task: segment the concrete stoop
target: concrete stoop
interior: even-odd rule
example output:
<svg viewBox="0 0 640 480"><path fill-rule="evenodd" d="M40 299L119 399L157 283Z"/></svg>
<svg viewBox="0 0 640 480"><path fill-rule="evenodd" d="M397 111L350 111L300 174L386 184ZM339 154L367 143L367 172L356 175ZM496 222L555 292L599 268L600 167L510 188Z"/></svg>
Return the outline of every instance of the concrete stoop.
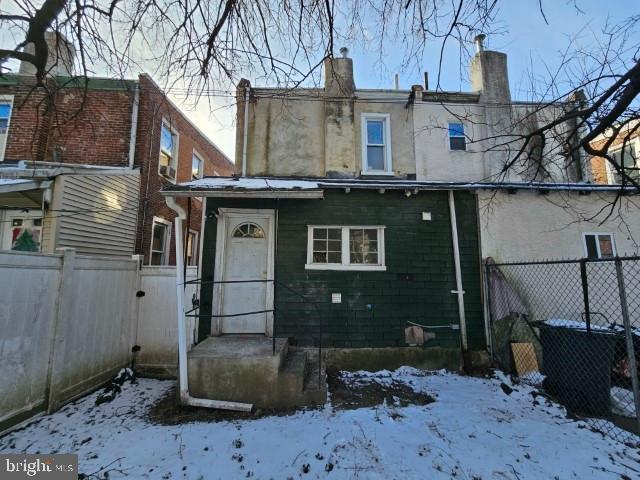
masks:
<svg viewBox="0 0 640 480"><path fill-rule="evenodd" d="M318 382L318 367L311 364L306 351L290 351L287 339L277 339L275 355L273 351L272 339L263 336L234 335L232 336L209 337L194 347L188 354L189 389L192 396L210 399L252 403L257 408L288 408L301 406L322 405L326 400L326 382ZM316 378L311 377L314 369Z"/></svg>

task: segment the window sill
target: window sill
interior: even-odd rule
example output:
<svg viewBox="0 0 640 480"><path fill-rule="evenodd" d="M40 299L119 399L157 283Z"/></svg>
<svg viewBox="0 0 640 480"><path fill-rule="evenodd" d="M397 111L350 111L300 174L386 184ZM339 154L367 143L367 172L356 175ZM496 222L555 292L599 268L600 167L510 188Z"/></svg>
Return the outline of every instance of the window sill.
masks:
<svg viewBox="0 0 640 480"><path fill-rule="evenodd" d="M305 264L305 270L321 270L344 271L386 271L386 265L352 265L330 264Z"/></svg>
<svg viewBox="0 0 640 480"><path fill-rule="evenodd" d="M361 176L395 176L394 172L382 171L366 171L362 170L360 173Z"/></svg>

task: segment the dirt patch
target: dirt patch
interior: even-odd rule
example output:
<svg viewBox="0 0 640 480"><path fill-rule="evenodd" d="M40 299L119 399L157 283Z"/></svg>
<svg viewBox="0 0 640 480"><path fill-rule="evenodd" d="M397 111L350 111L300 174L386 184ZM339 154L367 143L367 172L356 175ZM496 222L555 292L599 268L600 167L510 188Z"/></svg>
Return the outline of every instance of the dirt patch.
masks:
<svg viewBox="0 0 640 480"><path fill-rule="evenodd" d="M179 405L177 394L175 388L171 388L163 397L152 406L146 416L149 421L155 424L166 425L176 425L195 422L218 422L254 419L271 416L288 416L302 410L308 410L312 408L284 409L256 409L252 412L242 412L185 406Z"/></svg>
<svg viewBox="0 0 640 480"><path fill-rule="evenodd" d="M340 409L353 409L378 406L384 404L402 407L409 405L426 405L435 401L434 397L422 392L416 392L409 386L395 380L389 376L374 377L362 374L351 373L346 376L342 374L336 369L329 368L327 372L327 381L333 407Z"/></svg>

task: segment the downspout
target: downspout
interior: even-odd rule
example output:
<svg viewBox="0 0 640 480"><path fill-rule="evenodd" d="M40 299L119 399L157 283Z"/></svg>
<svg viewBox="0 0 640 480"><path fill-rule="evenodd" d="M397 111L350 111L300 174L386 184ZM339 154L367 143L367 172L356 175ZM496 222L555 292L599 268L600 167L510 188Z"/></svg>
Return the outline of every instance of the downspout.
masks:
<svg viewBox="0 0 640 480"><path fill-rule="evenodd" d="M136 145L137 129L138 122L139 102L139 94L140 96L139 85L136 81L135 86L131 117L130 141L129 146L129 154L128 165L130 169L134 169L134 162Z"/></svg>
<svg viewBox="0 0 640 480"><path fill-rule="evenodd" d="M247 149L248 127L248 109L249 103L250 87L246 86L245 89L244 107L243 130L243 141L242 164L242 177L247 177Z"/></svg>
<svg viewBox="0 0 640 480"><path fill-rule="evenodd" d="M468 349L466 322L464 302L464 292L463 288L459 245L456 212L455 207L454 192L449 189L448 196L453 248L454 258L454 263L456 282L456 290L452 290L451 293L457 294L461 337L463 352Z"/></svg>
<svg viewBox="0 0 640 480"><path fill-rule="evenodd" d="M183 221L186 217L186 213L173 196L165 196L166 204L176 213L175 222L175 242L176 264L176 296L178 331L178 370L179 396L181 404L186 405L218 409L251 412L253 404L214 400L193 397L189 394L188 379L188 368L186 326L186 320L184 306L184 289L185 285L184 270L183 239Z"/></svg>

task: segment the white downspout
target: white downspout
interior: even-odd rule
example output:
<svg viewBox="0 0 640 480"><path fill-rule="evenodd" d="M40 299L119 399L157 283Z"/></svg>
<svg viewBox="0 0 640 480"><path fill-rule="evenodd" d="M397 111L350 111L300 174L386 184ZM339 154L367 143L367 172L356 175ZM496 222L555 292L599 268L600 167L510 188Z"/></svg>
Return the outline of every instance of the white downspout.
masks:
<svg viewBox="0 0 640 480"><path fill-rule="evenodd" d="M464 300L464 292L463 287L458 236L456 212L455 208L454 193L452 190L448 190L448 194L450 217L452 236L456 282L456 290L452 290L451 293L457 294L460 326L463 351L466 351L468 347Z"/></svg>
<svg viewBox="0 0 640 480"><path fill-rule="evenodd" d="M188 369L186 323L184 304L184 261L182 223L186 216L185 210L179 205L174 197L167 196L165 199L168 206L176 213L175 224L176 276L176 282L178 334L178 369L179 397L182 404L186 405L218 409L250 412L254 408L252 404L196 398L189 395L188 378Z"/></svg>
<svg viewBox="0 0 640 480"><path fill-rule="evenodd" d="M133 103L132 107L131 122L128 165L131 170L134 166L134 161L136 145L137 129L138 122L139 102L139 98L140 94L138 81L136 82L135 87Z"/></svg>
<svg viewBox="0 0 640 480"><path fill-rule="evenodd" d="M244 108L243 131L243 141L242 164L242 177L247 177L247 149L248 127L248 109L249 103L250 87L246 86L245 89Z"/></svg>

